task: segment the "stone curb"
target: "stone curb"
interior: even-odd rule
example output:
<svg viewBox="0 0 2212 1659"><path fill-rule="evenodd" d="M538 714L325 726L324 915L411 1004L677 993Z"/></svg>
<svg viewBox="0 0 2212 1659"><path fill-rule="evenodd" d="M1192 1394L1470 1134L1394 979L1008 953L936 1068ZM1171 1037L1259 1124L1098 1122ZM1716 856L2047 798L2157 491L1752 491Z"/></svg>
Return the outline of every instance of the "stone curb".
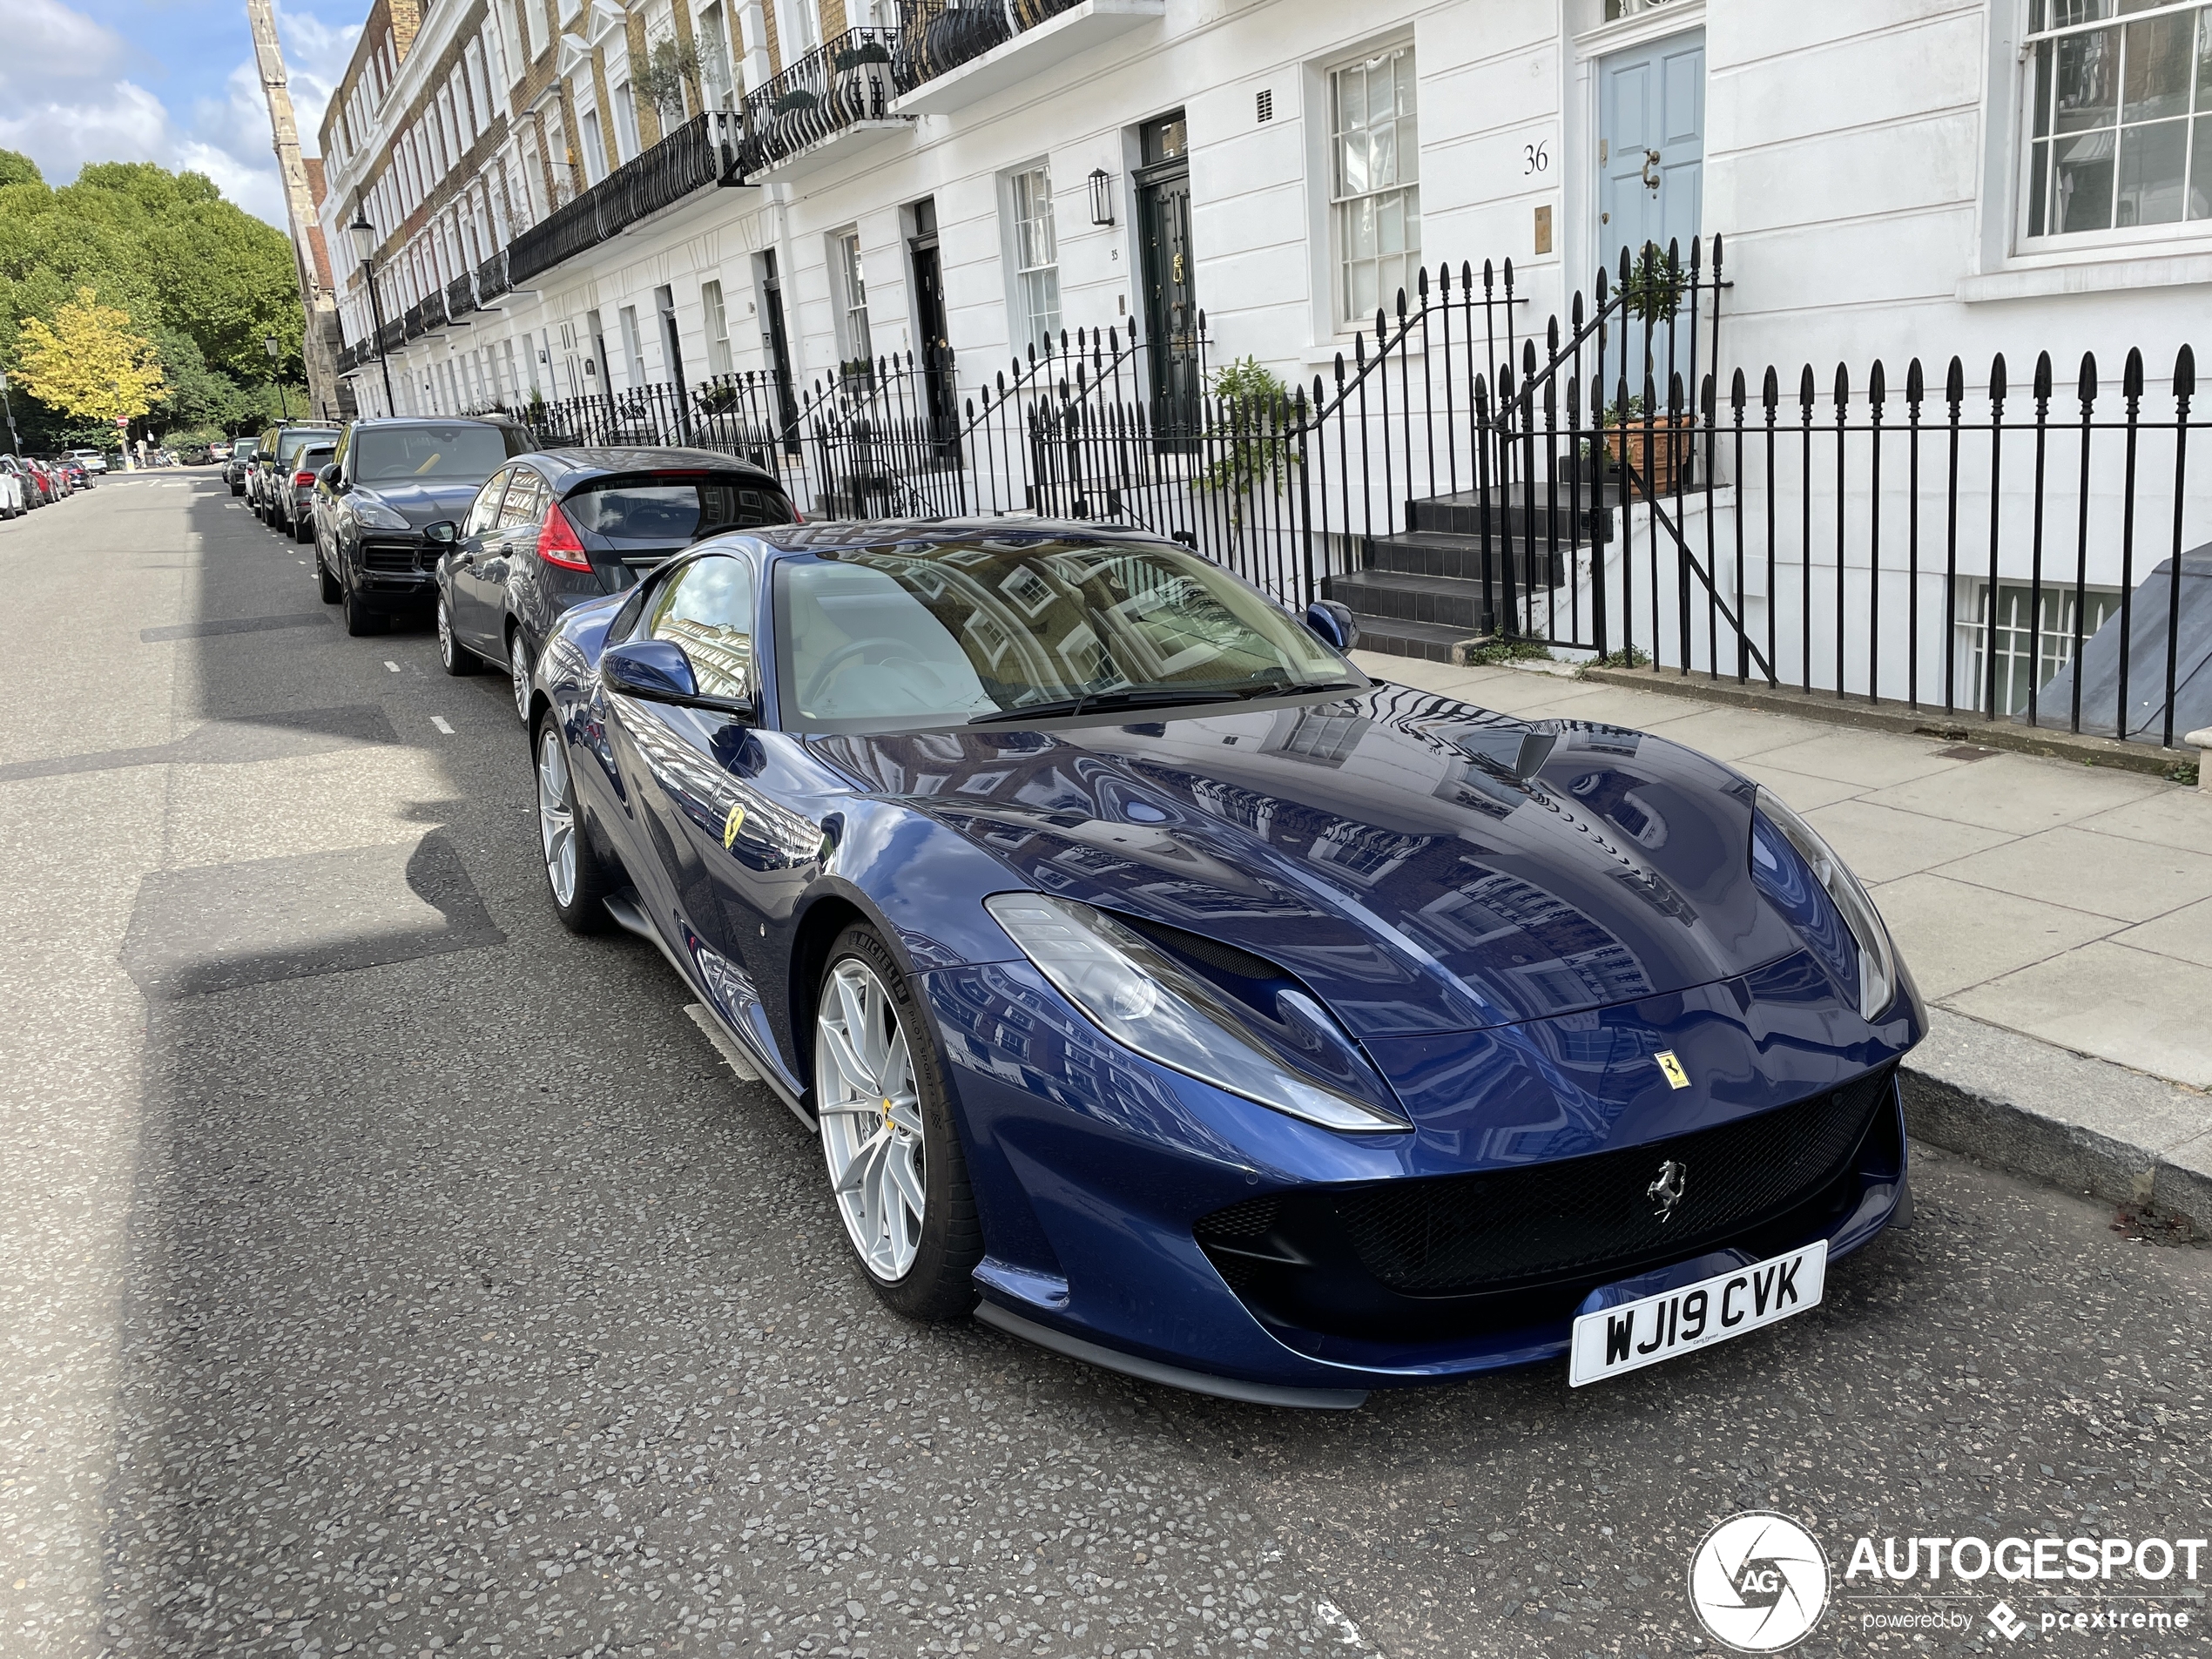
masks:
<svg viewBox="0 0 2212 1659"><path fill-rule="evenodd" d="M2195 748L2168 748L2034 727L1887 701L1876 703L1862 696L1846 697L1709 679L1671 672L1587 665L1581 678L1617 686L1836 724L2071 760L2163 777L2174 765L2196 763L2201 752ZM1563 718L1574 718L1571 706L1560 711Z"/></svg>
<svg viewBox="0 0 2212 1659"><path fill-rule="evenodd" d="M2212 1096L1956 1015L1933 1008L1928 1036L1904 1063L1902 1082L1908 1133L1916 1139L1968 1155L2005 1170L2186 1222L2198 1237L2212 1237Z"/></svg>

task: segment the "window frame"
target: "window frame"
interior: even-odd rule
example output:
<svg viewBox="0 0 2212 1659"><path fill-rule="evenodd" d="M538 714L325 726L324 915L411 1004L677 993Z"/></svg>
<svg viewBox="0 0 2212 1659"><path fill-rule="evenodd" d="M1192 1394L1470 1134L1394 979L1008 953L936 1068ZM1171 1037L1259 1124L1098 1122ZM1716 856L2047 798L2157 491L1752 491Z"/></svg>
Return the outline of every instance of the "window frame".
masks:
<svg viewBox="0 0 2212 1659"><path fill-rule="evenodd" d="M693 576L713 566L727 564L738 572L745 587L738 610L744 617L748 651L748 685L737 695L706 688L698 659L685 648L702 696L760 707L767 678L763 671L762 642L765 636L761 612L761 596L765 584L754 560L735 552L718 551L687 559L665 574L659 587L646 597L630 637L657 641L668 637L659 631L668 609ZM685 649L685 642L678 637L668 641Z"/></svg>
<svg viewBox="0 0 2212 1659"><path fill-rule="evenodd" d="M1399 260L1402 285L1410 289L1421 262L1419 71L1415 40L1399 34L1323 65L1318 78L1325 105L1322 124L1322 194L1330 269L1332 328L1340 333L1352 332L1372 321L1372 310L1354 310L1346 209L1361 201L1377 201L1393 195L1412 202L1411 228L1396 254L1376 253L1378 305L1387 310L1395 294L1381 288L1380 267L1391 258ZM1356 71L1369 76L1383 60L1403 60L1403 84L1412 90L1412 100L1402 113L1397 112L1393 95L1393 182L1349 193L1340 193L1342 142L1340 83L1346 73ZM1391 78L1394 94L1401 78L1394 64ZM1360 131L1374 131L1372 121Z"/></svg>
<svg viewBox="0 0 2212 1659"><path fill-rule="evenodd" d="M2173 16L2197 17L2193 45L2212 30L2212 8L2197 0L2156 0L2145 10L2112 13L2080 22L2032 29L2036 7L2053 12L2062 0L2014 0L2013 17L2019 30L2010 72L2013 146L2006 161L2012 220L2007 257L2027 260L2059 260L2141 251L2152 255L2180 245L2212 243L2212 212L2194 219L2188 216L2188 193L2196 123L2212 124L2212 94L2195 91L2202 72L2189 77L2192 107L2171 119L2183 129L2182 218L2174 221L2123 226L2115 223L2099 230L2032 232L2039 185L2035 165L2037 146L2047 144L2054 153L2061 135L2054 130L2040 140L2036 134L2037 79L2040 44L2106 28L2121 31L2121 57L2115 69L2112 125L2091 130L2112 134L2114 140L2113 217L2117 219L2120 199L2119 140L2128 126L2152 125L2125 121L2125 32L2129 26Z"/></svg>
<svg viewBox="0 0 2212 1659"><path fill-rule="evenodd" d="M705 338L709 374L726 376L733 372L733 357L728 332L727 303L722 283L718 277L703 280L700 288L704 334Z"/></svg>
<svg viewBox="0 0 2212 1659"><path fill-rule="evenodd" d="M1002 174L1010 318L1021 318L1023 334L1009 329L1010 342L1017 354L1028 345L1047 350L1062 331L1062 314L1054 193L1049 158L1041 157ZM1040 226L1050 256L1042 263L1028 265L1026 229ZM1028 180L1042 179L1042 213L1024 213ZM1038 320L1047 314L1035 302L1036 290L1049 281L1050 293L1049 320L1041 331Z"/></svg>
<svg viewBox="0 0 2212 1659"><path fill-rule="evenodd" d="M836 304L836 328L840 360L843 364L862 363L873 367L874 360L865 267L865 253L857 225L849 225L830 233L829 241L834 297Z"/></svg>

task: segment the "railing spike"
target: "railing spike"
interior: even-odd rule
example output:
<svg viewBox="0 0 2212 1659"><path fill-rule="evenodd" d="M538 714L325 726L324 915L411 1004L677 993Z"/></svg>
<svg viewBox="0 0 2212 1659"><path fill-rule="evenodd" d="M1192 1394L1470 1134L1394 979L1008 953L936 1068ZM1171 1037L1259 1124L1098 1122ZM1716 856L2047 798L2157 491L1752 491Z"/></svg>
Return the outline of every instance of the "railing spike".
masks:
<svg viewBox="0 0 2212 1659"><path fill-rule="evenodd" d="M1779 404L1779 384L1777 371L1770 364L1765 370L1762 389L1763 406L1770 416Z"/></svg>
<svg viewBox="0 0 2212 1659"><path fill-rule="evenodd" d="M1547 328L1547 353L1555 356L1559 349L1561 329L1559 319L1555 314L1548 318Z"/></svg>
<svg viewBox="0 0 2212 1659"><path fill-rule="evenodd" d="M1955 416L1959 406L1963 402L1965 385L1965 374L1961 359L1954 354L1950 361L1946 374L1946 395Z"/></svg>
<svg viewBox="0 0 2212 1659"><path fill-rule="evenodd" d="M1799 401L1808 418L1817 396L1816 378L1811 366L1808 362L1802 368L1799 392Z"/></svg>
<svg viewBox="0 0 2212 1659"><path fill-rule="evenodd" d="M1509 303L1514 292L1515 279L1514 263L1509 257L1502 261L1501 271L1502 283Z"/></svg>
<svg viewBox="0 0 2212 1659"><path fill-rule="evenodd" d="M1578 290L1573 294L1570 306L1570 328L1578 334L1581 332L1584 320L1584 295Z"/></svg>
<svg viewBox="0 0 2212 1659"><path fill-rule="evenodd" d="M2000 350L1993 355L1989 381L1989 393L1993 405L2000 407L2006 395L2007 386L2006 369L2004 354Z"/></svg>
<svg viewBox="0 0 2212 1659"><path fill-rule="evenodd" d="M2173 378L2174 391L2176 398L2184 403L2194 395L2195 371L2193 347L2185 342L2178 350Z"/></svg>
<svg viewBox="0 0 2212 1659"><path fill-rule="evenodd" d="M1668 399L1668 408L1670 417L1682 412L1684 407L1684 388L1682 374L1678 372L1672 372L1669 375Z"/></svg>
<svg viewBox="0 0 2212 1659"><path fill-rule="evenodd" d="M1733 372L1730 391L1731 409L1740 415L1745 406L1747 399L1747 388L1743 370L1739 368Z"/></svg>
<svg viewBox="0 0 2212 1659"><path fill-rule="evenodd" d="M2094 401L2099 390L2099 380L2094 352L2084 351L2078 381L2078 398L2086 409Z"/></svg>
<svg viewBox="0 0 2212 1659"><path fill-rule="evenodd" d="M1492 261L1486 257L1482 268L1482 284L1486 300L1491 296L1494 285L1494 273Z"/></svg>
<svg viewBox="0 0 2212 1659"><path fill-rule="evenodd" d="M1872 363L1868 383L1868 400L1878 415L1885 400L1886 379L1885 366L1878 357Z"/></svg>
<svg viewBox="0 0 2212 1659"><path fill-rule="evenodd" d="M2144 381L2144 366L2140 348L2130 347L2123 367L2123 395L2130 400L2139 399L2142 394Z"/></svg>
<svg viewBox="0 0 2212 1659"><path fill-rule="evenodd" d="M2040 402L2047 402L2052 395L2054 381L2052 362L2048 350L2039 353L2033 384L2034 396Z"/></svg>
<svg viewBox="0 0 2212 1659"><path fill-rule="evenodd" d="M1925 378L1920 361L1916 355L1909 361L1906 381L1906 398L1912 412L1916 417L1925 395Z"/></svg>

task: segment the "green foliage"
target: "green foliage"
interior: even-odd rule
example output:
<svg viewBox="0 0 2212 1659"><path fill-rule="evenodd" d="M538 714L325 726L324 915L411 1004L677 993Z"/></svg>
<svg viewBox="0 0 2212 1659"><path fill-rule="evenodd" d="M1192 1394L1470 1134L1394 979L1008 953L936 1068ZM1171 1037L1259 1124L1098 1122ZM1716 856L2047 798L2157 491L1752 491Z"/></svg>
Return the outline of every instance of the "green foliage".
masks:
<svg viewBox="0 0 2212 1659"><path fill-rule="evenodd" d="M1638 669L1649 666L1652 660L1649 653L1640 648L1631 646L1622 650L1597 657L1584 666L1592 667L1622 668Z"/></svg>
<svg viewBox="0 0 2212 1659"><path fill-rule="evenodd" d="M631 54L631 81L634 91L654 107L665 130L685 119L686 89L702 106L705 100L698 96L700 61L693 44L671 37L657 43L648 54Z"/></svg>
<svg viewBox="0 0 2212 1659"><path fill-rule="evenodd" d="M1497 638L1464 651L1464 664L1468 666L1498 666L1521 661L1552 659L1550 648L1535 641L1520 638Z"/></svg>
<svg viewBox="0 0 2212 1659"><path fill-rule="evenodd" d="M206 177L136 162L87 165L71 185L51 189L27 158L0 150L0 368L17 369L23 323L30 319L51 324L80 287L92 288L99 303L130 314L134 328L153 340L163 367L174 371L169 390L150 418L156 423L188 417L196 423L254 418L264 401L275 411L265 337L280 341L279 370L293 384L302 378L299 351L303 324L295 260L288 238L226 201ZM26 447L62 447L70 436L89 437L67 416L26 396L16 401Z"/></svg>
<svg viewBox="0 0 2212 1659"><path fill-rule="evenodd" d="M1212 375L1205 448L1213 456L1197 479L1200 488L1228 496L1231 526L1241 530L1246 502L1264 484L1278 496L1300 462L1291 433L1298 418L1285 382L1249 354L1217 369Z"/></svg>
<svg viewBox="0 0 2212 1659"><path fill-rule="evenodd" d="M1628 315L1656 327L1671 322L1678 313L1686 293L1687 279L1680 265L1654 241L1647 241L1634 262L1621 291Z"/></svg>
<svg viewBox="0 0 2212 1659"><path fill-rule="evenodd" d="M2194 787L2200 784L2200 763L2184 761L2176 763L2166 768L2162 775L2169 781Z"/></svg>

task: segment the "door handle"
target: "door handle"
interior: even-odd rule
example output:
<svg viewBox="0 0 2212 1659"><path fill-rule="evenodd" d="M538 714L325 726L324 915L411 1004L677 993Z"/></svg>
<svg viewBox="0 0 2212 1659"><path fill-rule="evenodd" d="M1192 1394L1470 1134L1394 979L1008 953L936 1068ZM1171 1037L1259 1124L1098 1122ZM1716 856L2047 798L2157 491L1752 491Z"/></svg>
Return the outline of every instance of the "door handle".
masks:
<svg viewBox="0 0 2212 1659"><path fill-rule="evenodd" d="M1642 173L1642 182L1647 188L1656 192L1660 189L1662 181L1656 171L1661 159L1661 152L1656 150L1647 150Z"/></svg>

